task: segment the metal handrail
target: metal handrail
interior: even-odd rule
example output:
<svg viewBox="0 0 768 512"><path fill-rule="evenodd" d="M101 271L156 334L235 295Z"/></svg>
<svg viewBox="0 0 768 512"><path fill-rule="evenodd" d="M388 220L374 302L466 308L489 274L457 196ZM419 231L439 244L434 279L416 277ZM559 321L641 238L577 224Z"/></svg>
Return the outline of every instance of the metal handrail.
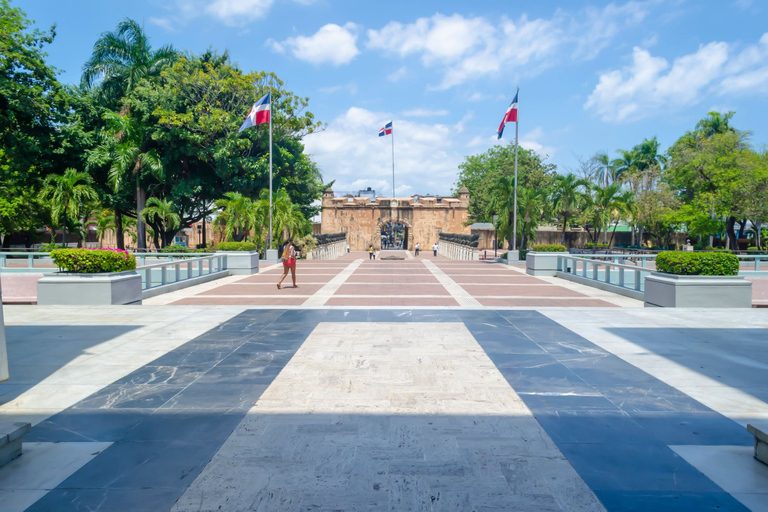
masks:
<svg viewBox="0 0 768 512"><path fill-rule="evenodd" d="M213 254L205 256L191 257L146 265L137 266L136 271L142 276L142 289L146 290L186 280L227 270L227 254ZM155 283L153 276L153 270L160 269L159 276L160 274L159 282ZM169 279L167 267L173 267L172 277ZM182 277L182 266L186 267L186 276ZM206 272L204 269L204 262L209 261Z"/></svg>
<svg viewBox="0 0 768 512"><path fill-rule="evenodd" d="M610 253L606 254L581 254L577 257L596 260L604 260L610 258L617 263L621 260L640 260L642 268L645 268L648 261L655 261L657 254L648 254L642 255L638 254ZM757 272L761 271L760 265L762 261L768 263L768 255L764 254L733 254L742 262L754 262L754 267L753 271ZM749 270L740 270L740 272L749 272ZM705 252L714 252L712 251L702 251Z"/></svg>
<svg viewBox="0 0 768 512"><path fill-rule="evenodd" d="M579 277L592 280L606 284L640 292L644 291L644 274L650 274L655 270L640 267L590 258L585 258L577 256L563 255L558 252L558 256L557 268L559 272L564 272ZM625 284L627 281L625 274L628 270L634 273L634 286L631 288ZM611 278L612 274L611 269L613 268L618 269L618 282L613 282ZM600 267L605 267L604 278L599 280L599 271ZM569 261L573 263L570 267L567 263ZM581 266L581 270L579 273L579 266Z"/></svg>

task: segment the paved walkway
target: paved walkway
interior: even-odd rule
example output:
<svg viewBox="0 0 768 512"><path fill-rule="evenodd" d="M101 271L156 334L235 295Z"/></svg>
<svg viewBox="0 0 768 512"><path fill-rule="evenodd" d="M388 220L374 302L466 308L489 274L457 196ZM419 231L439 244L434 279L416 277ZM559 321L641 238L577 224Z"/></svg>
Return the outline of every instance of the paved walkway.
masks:
<svg viewBox="0 0 768 512"><path fill-rule="evenodd" d="M342 260L299 262L299 287L275 288L281 265L267 266L257 276L234 276L150 299L143 306L109 307L5 306L11 379L0 385L0 421L30 421L34 428L25 438L24 455L0 469L0 511L102 511L484 510L587 511L673 510L768 511L768 468L754 460L746 423L768 421L768 310L645 309L636 301L562 280L527 276L521 267L483 262L455 262L431 256L388 251L380 254L404 259L370 261L364 253L347 254Z"/></svg>
<svg viewBox="0 0 768 512"><path fill-rule="evenodd" d="M674 310L630 308L464 309L337 307L249 309L245 306L142 306L126 307L5 307L12 379L0 385L0 421L32 421L23 456L0 469L0 507L3 511L398 510L768 510L768 468L751 458L752 442L743 425L768 420L767 351L768 310Z"/></svg>
<svg viewBox="0 0 768 512"><path fill-rule="evenodd" d="M149 304L202 305L342 306L449 307L599 307L626 306L643 307L641 302L566 281L528 276L522 267L483 261L452 261L428 252L417 258L405 251L382 251L376 260L370 260L367 253L351 253L336 261L298 261L297 288L292 287L290 277L286 278L280 291L275 286L282 272L282 265L266 266L256 275L214 283L204 288L194 288L149 300ZM387 260L388 256L403 259Z"/></svg>

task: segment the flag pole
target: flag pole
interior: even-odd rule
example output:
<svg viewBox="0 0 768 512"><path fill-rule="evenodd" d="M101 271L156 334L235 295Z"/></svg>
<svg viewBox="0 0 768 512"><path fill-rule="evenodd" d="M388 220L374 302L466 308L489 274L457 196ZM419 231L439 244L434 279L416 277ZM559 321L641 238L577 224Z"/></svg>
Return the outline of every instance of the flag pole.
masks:
<svg viewBox="0 0 768 512"><path fill-rule="evenodd" d="M269 130L269 227L268 240L269 248L273 249L273 223L272 212L273 208L272 204L273 186L273 172L272 165L273 167L272 147L273 143L272 138L272 99L270 93Z"/></svg>
<svg viewBox="0 0 768 512"><path fill-rule="evenodd" d="M517 199L518 177L518 127L519 111L515 123L516 127L515 144L515 156L514 179L513 223L512 244L511 250L517 250ZM519 87L517 87L516 96L518 99L519 91Z"/></svg>
<svg viewBox="0 0 768 512"><path fill-rule="evenodd" d="M392 125L392 136L391 140L392 152L392 176L393 190L392 195L393 199L396 197L395 192L395 174L394 153L394 130Z"/></svg>

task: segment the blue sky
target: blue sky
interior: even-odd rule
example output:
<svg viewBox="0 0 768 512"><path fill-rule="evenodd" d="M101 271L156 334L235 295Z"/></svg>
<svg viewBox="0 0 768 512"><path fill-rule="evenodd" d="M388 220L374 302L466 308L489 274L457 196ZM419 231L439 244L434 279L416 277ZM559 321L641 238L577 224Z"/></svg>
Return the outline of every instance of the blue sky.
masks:
<svg viewBox="0 0 768 512"><path fill-rule="evenodd" d="M466 156L482 152L496 143L495 132L516 88L520 86L520 145L539 151L562 172L576 169L579 161L603 150L613 156L618 148L628 149L648 137L657 136L665 149L711 110L735 110L734 126L753 131L752 143L761 148L768 142L768 3L763 0L690 0L515 2L508 0L465 1L255 0L136 0L129 2L70 0L14 0L42 28L56 22L58 37L48 49L50 63L60 69L62 82L78 82L81 69L100 33L111 30L124 16L143 21L154 47L167 44L198 53L209 47L228 51L243 70L273 70L293 93L310 97L310 109L328 128L305 139L306 147L320 166L326 181L336 180L336 191L353 191L370 186L383 195L391 195L391 140L376 133L389 119L394 120L397 195L447 194L456 180L458 165ZM514 125L508 125L503 142L514 142Z"/></svg>

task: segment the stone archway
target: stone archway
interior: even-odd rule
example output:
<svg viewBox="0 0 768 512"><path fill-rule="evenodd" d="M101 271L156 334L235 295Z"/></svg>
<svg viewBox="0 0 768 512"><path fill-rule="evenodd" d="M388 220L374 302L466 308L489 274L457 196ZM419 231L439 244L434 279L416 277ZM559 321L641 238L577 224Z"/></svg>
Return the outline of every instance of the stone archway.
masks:
<svg viewBox="0 0 768 512"><path fill-rule="evenodd" d="M390 216L385 217L379 217L376 223L379 235L385 230L388 225L400 224L400 225L404 226L404 235L402 249L407 250L413 245L413 226L407 219L401 218L393 218ZM378 238L379 249L382 249L381 244L381 235Z"/></svg>

